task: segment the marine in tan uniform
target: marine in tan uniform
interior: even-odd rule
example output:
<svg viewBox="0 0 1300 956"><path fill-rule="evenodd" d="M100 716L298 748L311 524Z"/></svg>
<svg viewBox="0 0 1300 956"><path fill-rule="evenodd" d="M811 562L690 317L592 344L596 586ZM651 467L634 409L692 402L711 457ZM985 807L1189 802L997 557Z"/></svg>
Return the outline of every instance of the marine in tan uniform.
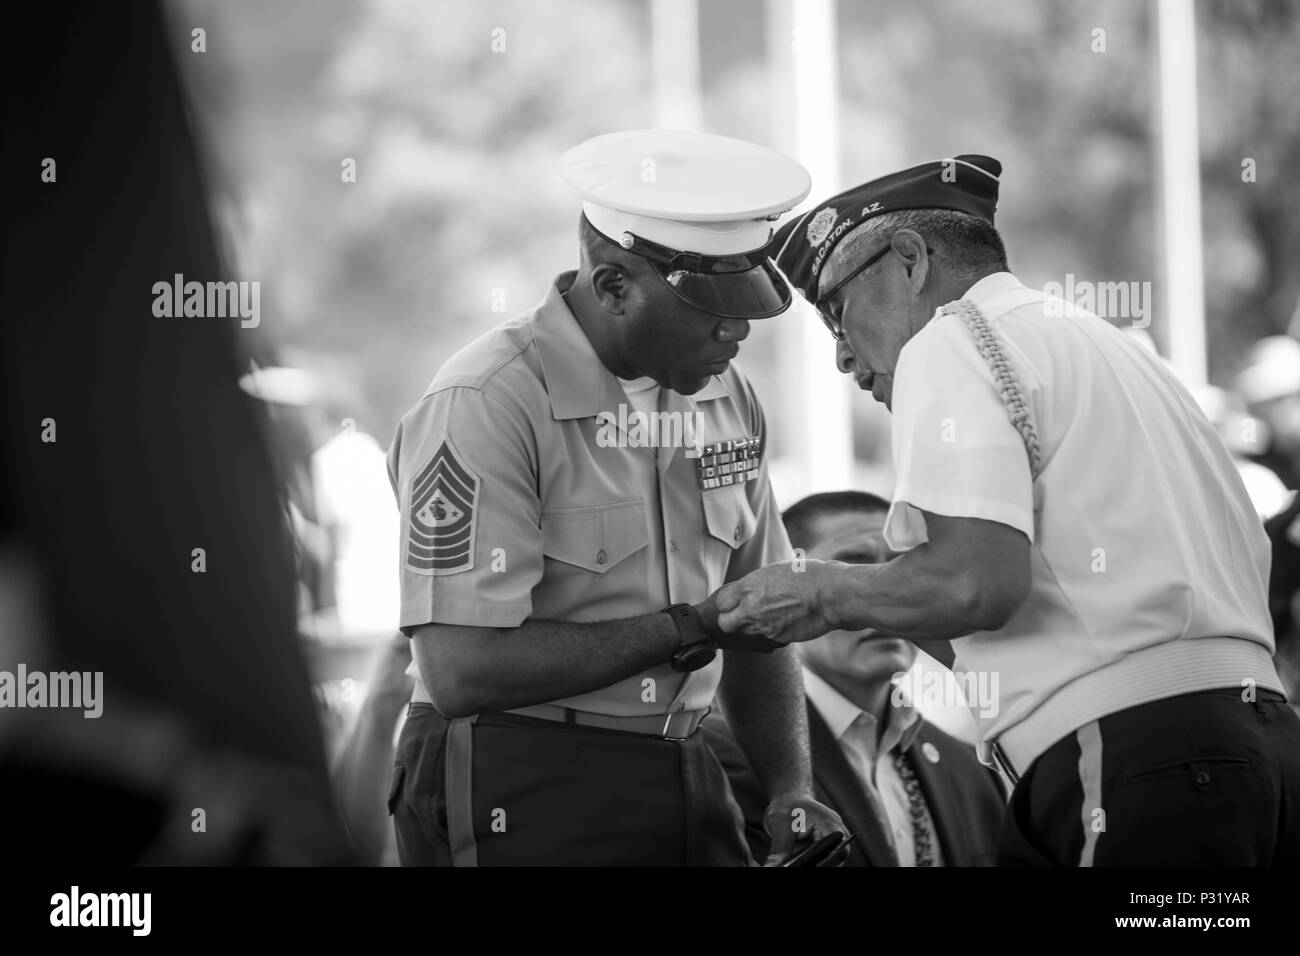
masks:
<svg viewBox="0 0 1300 956"><path fill-rule="evenodd" d="M791 554L768 481L763 413L749 383L731 363L753 320L786 310L792 295L764 252L775 216L801 200L810 189L806 171L778 153L740 141L689 133L629 132L595 138L566 153L560 172L583 201L580 269L558 276L540 306L497 327L449 360L399 428L390 452L390 473L403 516L402 629L411 637L420 679L398 749L390 800L404 864L553 864L742 865L750 862L738 811L717 760L696 730L717 696L767 791L774 861L842 827L837 814L813 800L800 672L789 649L756 654L740 639L719 655L711 594L725 583Z"/></svg>

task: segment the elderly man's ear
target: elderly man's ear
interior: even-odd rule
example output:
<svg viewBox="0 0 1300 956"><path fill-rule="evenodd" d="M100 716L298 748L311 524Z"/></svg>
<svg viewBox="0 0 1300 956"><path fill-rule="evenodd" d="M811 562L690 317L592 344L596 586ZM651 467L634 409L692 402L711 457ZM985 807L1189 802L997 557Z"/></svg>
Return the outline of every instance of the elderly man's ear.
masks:
<svg viewBox="0 0 1300 956"><path fill-rule="evenodd" d="M910 290L914 296L918 296L924 286L930 270L930 259L925 240L913 230L904 229L894 234L891 240L892 247L902 260L908 277Z"/></svg>

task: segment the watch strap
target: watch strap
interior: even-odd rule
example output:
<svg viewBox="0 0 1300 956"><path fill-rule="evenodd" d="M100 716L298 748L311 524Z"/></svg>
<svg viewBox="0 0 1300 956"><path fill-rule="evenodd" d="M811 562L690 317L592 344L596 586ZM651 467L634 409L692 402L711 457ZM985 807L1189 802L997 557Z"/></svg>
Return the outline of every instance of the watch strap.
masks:
<svg viewBox="0 0 1300 956"><path fill-rule="evenodd" d="M676 604L664 609L677 624L683 647L706 640L722 650L768 653L785 645L761 636L727 632L718 627L715 618L710 627L693 606L688 604Z"/></svg>
<svg viewBox="0 0 1300 956"><path fill-rule="evenodd" d="M713 643L712 636L706 628L699 614L692 605L685 603L678 603L666 607L661 611L672 619L676 627L680 640L679 650L689 645L705 642Z"/></svg>
<svg viewBox="0 0 1300 956"><path fill-rule="evenodd" d="M670 660L671 669L680 673L689 673L709 665L716 657L718 649L706 630L697 611L691 605L682 603L669 606L661 611L671 618L677 631L680 643ZM687 684L683 683L679 696L685 692Z"/></svg>

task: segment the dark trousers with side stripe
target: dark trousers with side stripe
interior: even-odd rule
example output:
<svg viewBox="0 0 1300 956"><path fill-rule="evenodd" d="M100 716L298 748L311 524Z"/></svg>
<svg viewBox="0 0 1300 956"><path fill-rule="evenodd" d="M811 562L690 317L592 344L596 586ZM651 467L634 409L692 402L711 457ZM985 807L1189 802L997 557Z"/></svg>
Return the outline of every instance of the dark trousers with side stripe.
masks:
<svg viewBox="0 0 1300 956"><path fill-rule="evenodd" d="M999 865L1042 866L1255 866L1300 864L1300 719L1278 694L1260 689L1252 701L1244 688L1227 688L1180 695L1123 710L1094 721L1054 744L1029 767L1014 789L1000 838Z"/></svg>
<svg viewBox="0 0 1300 956"><path fill-rule="evenodd" d="M389 800L402 865L747 865L750 861L740 811L731 794L725 773L700 732L684 742L591 728L508 714L485 714L471 719L447 720L429 704L412 704L399 742Z"/></svg>

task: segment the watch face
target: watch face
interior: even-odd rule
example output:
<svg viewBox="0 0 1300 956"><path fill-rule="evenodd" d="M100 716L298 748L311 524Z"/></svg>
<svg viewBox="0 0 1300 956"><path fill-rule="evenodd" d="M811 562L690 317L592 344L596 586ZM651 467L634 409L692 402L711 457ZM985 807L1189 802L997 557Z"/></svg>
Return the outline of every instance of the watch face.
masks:
<svg viewBox="0 0 1300 956"><path fill-rule="evenodd" d="M716 648L710 645L693 645L682 649L675 655L672 666L676 670L680 672L690 672L706 666L713 660L717 652Z"/></svg>

